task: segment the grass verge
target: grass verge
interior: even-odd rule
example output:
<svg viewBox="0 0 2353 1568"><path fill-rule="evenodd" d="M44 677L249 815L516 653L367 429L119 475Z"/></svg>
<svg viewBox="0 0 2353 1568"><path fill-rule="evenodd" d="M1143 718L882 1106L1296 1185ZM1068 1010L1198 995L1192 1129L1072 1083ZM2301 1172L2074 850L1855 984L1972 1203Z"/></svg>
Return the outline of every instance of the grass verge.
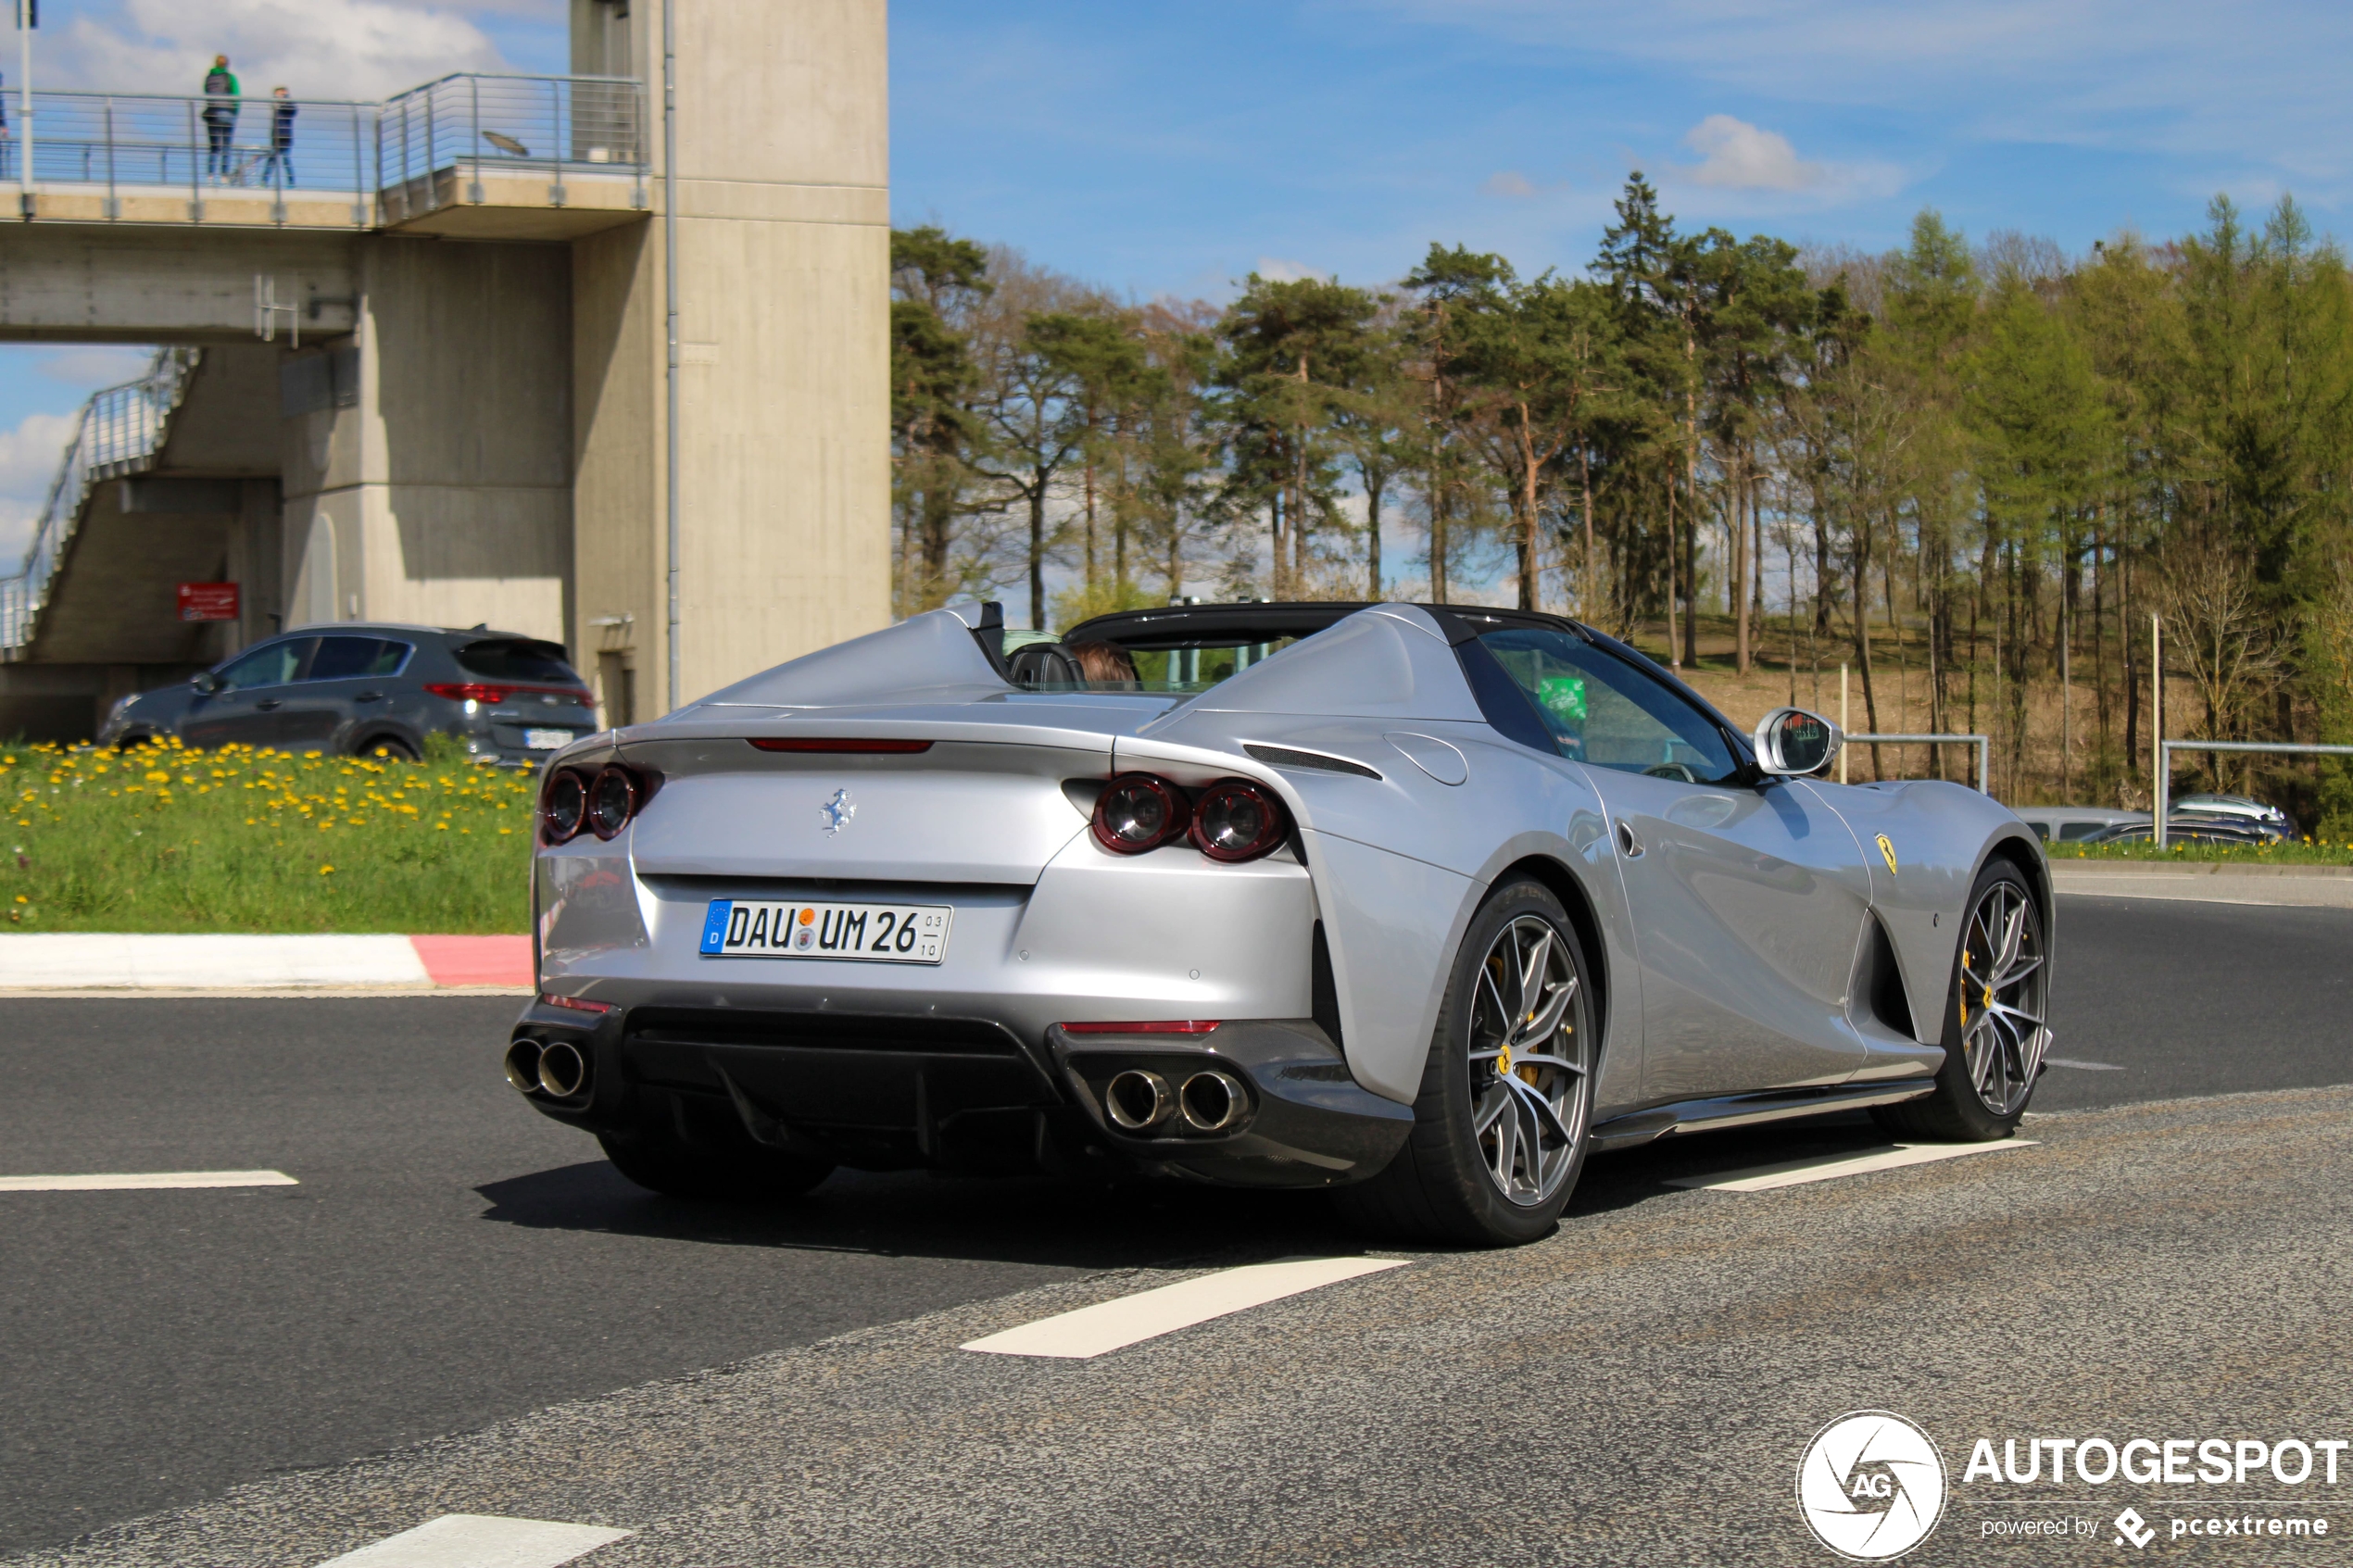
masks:
<svg viewBox="0 0 2353 1568"><path fill-rule="evenodd" d="M0 816L9 854L0 861L0 931L487 934L525 932L535 777L472 765L457 746L436 735L422 763L235 746L205 752L171 743L123 751L40 744L0 746Z"/></svg>
<svg viewBox="0 0 2353 1568"><path fill-rule="evenodd" d="M2062 844L2045 846L2050 860L2060 865L2076 861L2188 862L2221 862L2248 865L2353 865L2353 845L2323 839L2280 843L2262 847L2176 843L2160 852L2153 843L2103 845Z"/></svg>

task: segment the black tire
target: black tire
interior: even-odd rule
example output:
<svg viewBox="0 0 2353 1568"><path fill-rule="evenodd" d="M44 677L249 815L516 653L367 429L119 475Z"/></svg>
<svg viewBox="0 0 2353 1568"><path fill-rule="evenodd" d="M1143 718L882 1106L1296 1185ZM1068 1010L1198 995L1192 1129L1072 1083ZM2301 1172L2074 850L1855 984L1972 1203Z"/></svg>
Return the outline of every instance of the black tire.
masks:
<svg viewBox="0 0 2353 1568"><path fill-rule="evenodd" d="M1968 1047L1970 1023L1983 1019L1985 1008L1970 1012L1964 992L1965 972L1980 962L1969 947L1979 936L1979 913L1996 892L2014 901L2030 925L2033 953L2046 964L2047 948L2043 936L2043 910L2025 877L2011 860L1995 859L1979 873L1965 907L1943 1011L1945 1060L1929 1097L1874 1110L1873 1117L1885 1131L1899 1136L1965 1142L1998 1141L2013 1135L2023 1116L2041 1069L2039 1046L2023 1053L2032 1060L2016 1060L2024 1079L2023 1091L2002 1113L1988 1104L1977 1085ZM2028 976L1996 990L2011 1003L2024 999L2027 981L2046 973L2040 966ZM2037 1021L2044 1015L2039 1004L2045 990L2039 979L2032 993Z"/></svg>
<svg viewBox="0 0 2353 1568"><path fill-rule="evenodd" d="M598 1134L598 1141L609 1160L631 1182L664 1196L693 1200L774 1201L800 1196L825 1180L834 1165L753 1144L748 1136L720 1135L690 1143L667 1131L639 1130L623 1134Z"/></svg>
<svg viewBox="0 0 2353 1568"><path fill-rule="evenodd" d="M1591 967L1575 928L1552 891L1531 879L1513 879L1496 886L1473 918L1453 963L1415 1107L1416 1124L1390 1165L1365 1182L1335 1191L1334 1199L1353 1223L1384 1237L1490 1247L1522 1245L1552 1233L1575 1187L1588 1148L1592 1075L1601 1054L1589 998ZM1483 1140L1476 1117L1488 1097L1508 1088L1495 1061L1474 1060L1486 1035L1479 997L1483 968L1508 933L1532 932L1531 920L1548 926L1573 979L1557 1034L1522 1048L1555 1049L1582 1062L1578 1071L1525 1064L1514 1072L1524 1082L1531 1072L1540 1079L1532 1093L1506 1094L1503 1114L1518 1118L1524 1106L1540 1135L1528 1168L1543 1172L1525 1184L1519 1198L1507 1197ZM1555 1091L1566 1095L1550 1122L1534 1109L1534 1098L1552 1105ZM1508 1164L1516 1157L1505 1148L1501 1157Z"/></svg>
<svg viewBox="0 0 2353 1568"><path fill-rule="evenodd" d="M421 760L418 752L406 740L395 735L379 735L364 741L354 748L354 757L368 758L386 753L391 759L412 763Z"/></svg>

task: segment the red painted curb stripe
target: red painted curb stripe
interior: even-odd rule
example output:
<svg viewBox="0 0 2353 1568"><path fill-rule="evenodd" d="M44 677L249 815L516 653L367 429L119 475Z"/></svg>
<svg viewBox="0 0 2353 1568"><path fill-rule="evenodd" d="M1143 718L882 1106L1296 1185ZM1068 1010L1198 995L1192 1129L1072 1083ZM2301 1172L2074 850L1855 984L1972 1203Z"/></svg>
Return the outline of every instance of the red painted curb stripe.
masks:
<svg viewBox="0 0 2353 1568"><path fill-rule="evenodd" d="M529 989L535 983L529 935L412 935L409 939L433 984L443 986L497 985Z"/></svg>

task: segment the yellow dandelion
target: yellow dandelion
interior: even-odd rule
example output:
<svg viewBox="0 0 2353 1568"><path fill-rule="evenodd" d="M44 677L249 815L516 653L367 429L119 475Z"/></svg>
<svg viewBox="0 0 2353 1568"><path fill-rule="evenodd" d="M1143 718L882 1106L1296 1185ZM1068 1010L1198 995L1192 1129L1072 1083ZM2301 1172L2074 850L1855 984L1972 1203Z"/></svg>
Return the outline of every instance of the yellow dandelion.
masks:
<svg viewBox="0 0 2353 1568"><path fill-rule="evenodd" d="M335 869L332 864L322 864L320 868L320 874L324 875L333 873Z"/></svg>

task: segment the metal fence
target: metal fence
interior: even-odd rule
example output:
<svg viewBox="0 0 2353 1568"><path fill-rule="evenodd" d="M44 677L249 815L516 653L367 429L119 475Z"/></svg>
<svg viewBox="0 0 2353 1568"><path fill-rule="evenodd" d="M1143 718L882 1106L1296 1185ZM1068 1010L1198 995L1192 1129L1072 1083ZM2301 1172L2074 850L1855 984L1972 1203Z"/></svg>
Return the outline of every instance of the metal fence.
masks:
<svg viewBox="0 0 2353 1568"><path fill-rule="evenodd" d="M1975 749L1976 789L1981 793L1990 793L1990 735L1976 734L1857 734L1845 735L1846 746L1880 744L1919 745L1969 745ZM1846 754L1843 749L1840 758L1841 783L1846 783Z"/></svg>
<svg viewBox="0 0 2353 1568"><path fill-rule="evenodd" d="M192 348L159 349L147 372L137 380L95 393L84 405L64 459L51 486L20 571L0 581L0 655L14 657L29 641L52 578L93 485L111 478L139 472L151 466L163 443L171 413L179 407L202 351Z"/></svg>
<svg viewBox="0 0 2353 1568"><path fill-rule="evenodd" d="M104 185L112 200L125 188L144 195L166 189L200 203L208 190L321 191L349 194L371 190L377 105L340 101L35 92L32 172L34 184ZM0 144L0 183L18 181L21 144L15 140Z"/></svg>
<svg viewBox="0 0 2353 1568"><path fill-rule="evenodd" d="M538 171L558 188L566 170L643 173L646 163L642 85L634 79L460 74L441 79L385 101L379 112L377 142L381 186L386 188L448 170L478 182L485 172Z"/></svg>
<svg viewBox="0 0 2353 1568"><path fill-rule="evenodd" d="M644 175L646 156L642 86L633 79L460 75L442 79L380 104L333 100L35 92L31 175L33 184L105 187L108 217L120 217L120 194L184 194L199 216L207 194L241 191L350 194L355 224L370 220L360 194L445 171L462 171L478 184L484 169L539 170L559 189L565 169ZM24 172L21 126L0 143L0 183L16 183Z"/></svg>

